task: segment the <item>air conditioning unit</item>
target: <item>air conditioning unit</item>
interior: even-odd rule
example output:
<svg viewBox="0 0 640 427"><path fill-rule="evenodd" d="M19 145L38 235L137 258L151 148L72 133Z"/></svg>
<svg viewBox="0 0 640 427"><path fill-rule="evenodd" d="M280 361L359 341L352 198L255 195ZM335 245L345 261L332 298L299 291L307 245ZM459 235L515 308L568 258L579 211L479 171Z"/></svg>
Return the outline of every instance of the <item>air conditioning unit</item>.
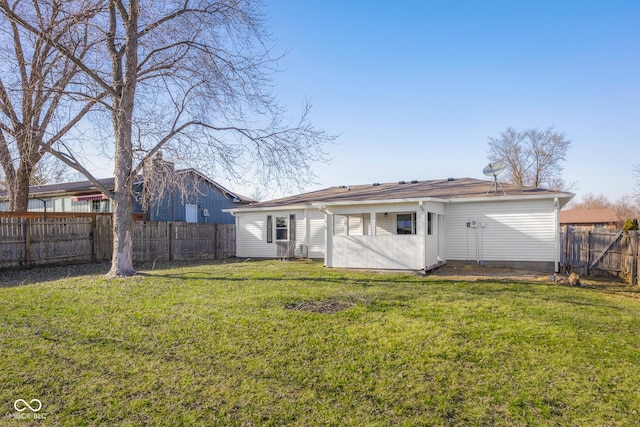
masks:
<svg viewBox="0 0 640 427"><path fill-rule="evenodd" d="M479 225L479 221L476 219L470 219L467 224L468 227L471 228L477 228Z"/></svg>
<svg viewBox="0 0 640 427"><path fill-rule="evenodd" d="M287 259L293 258L295 256L295 252L296 242L294 241L286 241L276 241L276 250L277 254L276 254L278 258Z"/></svg>

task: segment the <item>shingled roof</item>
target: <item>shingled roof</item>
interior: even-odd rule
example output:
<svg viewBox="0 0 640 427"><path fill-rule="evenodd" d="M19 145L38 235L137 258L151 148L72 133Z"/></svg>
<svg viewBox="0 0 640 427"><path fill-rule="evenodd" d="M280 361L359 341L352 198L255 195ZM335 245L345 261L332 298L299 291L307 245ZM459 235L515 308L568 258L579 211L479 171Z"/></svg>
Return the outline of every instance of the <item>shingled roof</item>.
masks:
<svg viewBox="0 0 640 427"><path fill-rule="evenodd" d="M485 198L503 196L502 190L496 194L491 187L491 181L466 178L417 181L404 181L389 183L343 186L332 187L302 194L248 205L247 208L265 208L295 205L304 205L322 203L326 203L384 201L428 198L441 199ZM501 184L506 196L533 196L550 197L555 196L569 200L573 197L572 193L557 192L538 188L523 187L509 184Z"/></svg>
<svg viewBox="0 0 640 427"><path fill-rule="evenodd" d="M611 208L592 209L578 208L566 210L560 212L560 223L563 224L583 225L598 224L614 224L620 221L615 211Z"/></svg>
<svg viewBox="0 0 640 427"><path fill-rule="evenodd" d="M63 195L81 195L95 193L99 191L89 180L82 181L63 183L32 186L29 187L29 197L51 197ZM209 182L221 192L226 195L233 198L239 203L249 203L254 201L250 198L231 191L206 176L195 169L190 168L186 169L175 170L177 174L183 174L192 173ZM97 180L108 189L113 190L115 177L110 177ZM0 190L0 200L7 198L7 190ZM138 178L141 183L142 176Z"/></svg>
<svg viewBox="0 0 640 427"><path fill-rule="evenodd" d="M82 194L99 191L89 180L85 181L81 181L64 183L29 186L29 196L53 196L67 194L79 195ZM114 177L99 179L97 180L108 189L113 189L114 183ZM7 191L3 189L0 193L0 199L7 197Z"/></svg>

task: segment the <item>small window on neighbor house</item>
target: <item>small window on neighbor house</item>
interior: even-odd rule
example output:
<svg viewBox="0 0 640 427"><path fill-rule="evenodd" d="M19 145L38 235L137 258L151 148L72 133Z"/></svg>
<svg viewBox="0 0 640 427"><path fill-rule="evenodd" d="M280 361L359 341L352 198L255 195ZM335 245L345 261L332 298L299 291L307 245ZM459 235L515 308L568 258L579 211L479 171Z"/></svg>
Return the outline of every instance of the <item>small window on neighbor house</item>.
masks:
<svg viewBox="0 0 640 427"><path fill-rule="evenodd" d="M433 234L432 223L433 225L432 217L433 219L433 214L430 212L428 212L427 215L427 233L428 235L432 235Z"/></svg>
<svg viewBox="0 0 640 427"><path fill-rule="evenodd" d="M288 236L287 217L276 217L276 240L288 240Z"/></svg>
<svg viewBox="0 0 640 427"><path fill-rule="evenodd" d="M109 207L110 201L108 200L93 200L91 201L92 205L91 212L101 213L104 212L109 212Z"/></svg>
<svg viewBox="0 0 640 427"><path fill-rule="evenodd" d="M267 234L267 243L272 243L273 241L273 224L272 217L270 214L267 218L266 230Z"/></svg>
<svg viewBox="0 0 640 427"><path fill-rule="evenodd" d="M416 234L416 217L415 213L410 213L406 214L397 214L397 235L406 234Z"/></svg>

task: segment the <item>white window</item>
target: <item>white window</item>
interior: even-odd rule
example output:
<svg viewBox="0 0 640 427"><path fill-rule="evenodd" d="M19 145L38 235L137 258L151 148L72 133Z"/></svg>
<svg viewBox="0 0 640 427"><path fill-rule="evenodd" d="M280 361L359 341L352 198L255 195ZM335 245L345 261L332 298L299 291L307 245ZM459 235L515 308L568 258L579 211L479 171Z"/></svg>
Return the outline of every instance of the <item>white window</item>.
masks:
<svg viewBox="0 0 640 427"><path fill-rule="evenodd" d="M289 240L288 237L288 224L287 217L276 217L276 240Z"/></svg>
<svg viewBox="0 0 640 427"><path fill-rule="evenodd" d="M94 212L100 213L105 212L110 212L111 201L109 200L92 200L91 203L91 211Z"/></svg>
<svg viewBox="0 0 640 427"><path fill-rule="evenodd" d="M186 214L185 218L186 222L190 223L194 223L198 222L197 209L197 205L187 204L186 207Z"/></svg>
<svg viewBox="0 0 640 427"><path fill-rule="evenodd" d="M396 229L398 235L403 234L416 234L416 213L398 213L396 222L397 226L397 231Z"/></svg>
<svg viewBox="0 0 640 427"><path fill-rule="evenodd" d="M284 241L296 241L296 219L295 214L291 214L288 216L275 216L275 240ZM270 243L274 240L271 239L272 234L271 230L272 226L272 221L271 216L267 216L267 242Z"/></svg>

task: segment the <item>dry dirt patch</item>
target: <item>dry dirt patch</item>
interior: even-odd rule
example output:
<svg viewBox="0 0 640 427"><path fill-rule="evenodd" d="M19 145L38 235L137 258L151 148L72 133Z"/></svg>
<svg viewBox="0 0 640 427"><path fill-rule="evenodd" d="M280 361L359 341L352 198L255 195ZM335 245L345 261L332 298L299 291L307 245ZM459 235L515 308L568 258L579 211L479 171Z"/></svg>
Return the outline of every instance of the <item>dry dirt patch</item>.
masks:
<svg viewBox="0 0 640 427"><path fill-rule="evenodd" d="M493 279L501 279L534 282L549 282L549 277L553 272L546 274L544 272L518 269L498 267L490 267L478 265L445 265L427 273L427 277L431 276L441 278L449 278L469 281Z"/></svg>
<svg viewBox="0 0 640 427"><path fill-rule="evenodd" d="M568 286L560 282L556 282L550 279L554 272L547 273L543 272L508 268L502 268L473 265L445 265L427 273L426 278L468 281L488 280L505 281L512 281L554 284L560 286ZM631 285L616 277L580 276L580 280L583 288L629 297L640 300L640 286Z"/></svg>
<svg viewBox="0 0 640 427"><path fill-rule="evenodd" d="M332 314L355 306L356 304L350 302L334 300L321 300L317 301L304 301L286 305L286 308L290 310L306 311L311 312Z"/></svg>

